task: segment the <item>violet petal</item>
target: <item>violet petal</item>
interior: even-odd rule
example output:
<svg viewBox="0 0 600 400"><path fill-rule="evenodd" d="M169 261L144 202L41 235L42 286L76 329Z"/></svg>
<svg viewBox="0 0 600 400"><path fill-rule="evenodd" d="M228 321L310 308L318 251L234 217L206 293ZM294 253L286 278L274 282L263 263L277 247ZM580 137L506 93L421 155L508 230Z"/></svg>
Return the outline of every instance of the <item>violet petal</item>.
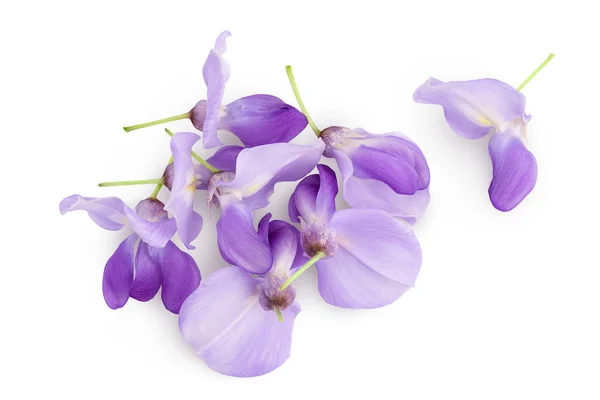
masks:
<svg viewBox="0 0 600 400"><path fill-rule="evenodd" d="M102 288L104 297L107 305L112 309L117 309L123 307L129 298L129 294L133 283L134 263L134 250L139 238L136 234L132 234L121 243L115 252L109 259L106 264L103 276Z"/></svg>

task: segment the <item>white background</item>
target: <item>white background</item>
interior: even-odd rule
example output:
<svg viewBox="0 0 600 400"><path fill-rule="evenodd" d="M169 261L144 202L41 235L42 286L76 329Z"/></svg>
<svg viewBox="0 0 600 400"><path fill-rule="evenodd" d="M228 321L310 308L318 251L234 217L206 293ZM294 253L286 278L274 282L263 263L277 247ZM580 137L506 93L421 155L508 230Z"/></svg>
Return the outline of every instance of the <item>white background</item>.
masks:
<svg viewBox="0 0 600 400"><path fill-rule="evenodd" d="M0 399L258 399L269 398L500 399L600 399L600 340L599 181L598 22L590 2L483 1L339 2L282 1L96 2L58 1L3 2L0 8L0 62L2 213L0 368ZM303 311L296 320L291 358L280 369L260 378L239 379L222 376L208 369L179 335L176 317L163 308L159 298L149 303L129 302L123 310L111 311L104 303L100 286L104 264L127 232L103 232L82 212L60 217L57 203L73 192L89 196L119 195L132 205L152 191L152 187L97 188L98 181L158 178L169 156L168 139L160 127L125 134L120 127L187 111L206 94L200 69L218 33L228 28L232 33L226 55L233 71L225 95L226 102L254 93L271 93L295 105L283 67L292 63L306 105L320 128L335 124L378 132L403 131L420 145L430 164L432 202L426 215L415 227L425 256L417 286L392 306L370 311L341 310L328 305L317 295L315 270L307 273L296 286ZM492 208L487 195L491 172L486 139L472 142L458 137L446 125L440 107L412 103L412 91L431 75L443 80L495 77L517 86L552 51L557 57L524 91L532 117L528 142L540 165L537 187L517 209L505 215ZM205 225L194 253L204 276L224 264L216 250L214 227L218 211L210 218L204 206ZM277 218L286 219L287 199L295 185L280 184L270 208ZM167 125L174 130L191 129L188 120ZM313 134L308 128L295 141L309 142Z"/></svg>

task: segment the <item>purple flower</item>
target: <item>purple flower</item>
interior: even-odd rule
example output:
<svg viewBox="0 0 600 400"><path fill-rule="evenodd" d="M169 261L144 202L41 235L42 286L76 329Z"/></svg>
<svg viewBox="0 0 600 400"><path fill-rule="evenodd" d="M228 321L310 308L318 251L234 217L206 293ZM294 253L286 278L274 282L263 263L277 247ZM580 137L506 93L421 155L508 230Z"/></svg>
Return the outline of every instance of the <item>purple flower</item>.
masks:
<svg viewBox="0 0 600 400"><path fill-rule="evenodd" d="M403 218L412 223L425 212L429 201L429 189L430 175L426 159L416 144L400 133L389 133L381 135L374 135L360 128L354 129L333 126L323 130L320 137L326 145L325 156L335 158L339 166L343 179L343 195L348 204L355 208L374 208L383 210L395 216Z"/></svg>
<svg viewBox="0 0 600 400"><path fill-rule="evenodd" d="M421 249L415 236L408 224L395 218L382 210L372 209L349 209L336 211L335 198L337 191L337 182L334 172L326 165L318 165L319 175L310 175L299 183L289 202L289 215L292 222L300 221L301 240L302 246L307 255L315 261L318 274L318 287L322 297L330 304L346 308L375 308L392 303L413 286L418 275L421 263Z"/></svg>
<svg viewBox="0 0 600 400"><path fill-rule="evenodd" d="M531 117L525 113L526 98L521 92L502 82L494 79L485 79L457 82L444 82L431 78L416 90L413 97L416 102L442 105L447 123L455 132L468 139L478 139L489 133L494 134L489 143L489 152L493 166L493 178L488 191L492 203L499 211L509 211L518 205L534 188L537 177L537 164L533 154L526 149L524 142L526 135L526 126Z"/></svg>
<svg viewBox="0 0 600 400"><path fill-rule="evenodd" d="M278 182L295 181L303 177L312 170L319 160L324 147L323 143L317 140L310 145L297 145L286 143L277 143L242 149L222 148L207 162L215 167L220 163L228 168L214 172L202 166L193 166L191 159L191 149L200 137L193 133L177 133L171 141L174 163L174 189L169 203L166 208L184 225L187 217L193 209L193 190L198 189L207 189L207 202L221 206L221 216L217 224L217 237L221 255L228 263L238 266L252 273L265 273L272 265L272 255L266 240L258 235L254 227L253 211L268 205L268 200ZM175 182L184 182L177 186L177 191ZM232 167L235 158L235 168Z"/></svg>
<svg viewBox="0 0 600 400"><path fill-rule="evenodd" d="M237 136L246 147L254 147L259 145L289 141L303 131L308 122L303 113L274 96L263 94L258 94L240 98L227 105L223 105L225 86L231 74L229 65L223 56L227 48L226 40L231 34L227 31L223 31L217 38L214 48L210 51L203 67L203 77L207 87L207 95L206 100L201 100L188 112L172 117L123 128L128 131L180 119L189 118L196 129L203 131L203 146L208 149L222 145L217 133L218 130L226 130Z"/></svg>
<svg viewBox="0 0 600 400"><path fill-rule="evenodd" d="M299 235L297 229L284 221L269 221L270 215L266 215L259 224L257 234L263 235L273 255L273 262L265 276L254 276L235 266L222 268L211 274L194 293L189 296L182 306L179 318L179 326L184 339L194 347L196 353L211 369L226 375L244 377L263 375L282 365L290 356L292 331L295 318L301 310L295 299L295 289L291 286L280 292L279 287L288 276L290 270L297 267L307 261L299 244Z"/></svg>
<svg viewBox="0 0 600 400"><path fill-rule="evenodd" d="M161 202L152 198L142 200L136 207L136 211L131 210L123 201L115 197L97 198L88 198L77 195L73 195L64 199L60 204L61 214L77 210L87 211L91 219L102 228L109 230L120 230L128 223L135 231L121 243L106 264L102 284L104 298L109 308L116 309L123 307L130 297L140 301L148 301L154 297L162 284L162 300L168 310L177 314L183 302L200 284L200 272L192 257L178 249L170 240L176 230L175 220L169 218Z"/></svg>

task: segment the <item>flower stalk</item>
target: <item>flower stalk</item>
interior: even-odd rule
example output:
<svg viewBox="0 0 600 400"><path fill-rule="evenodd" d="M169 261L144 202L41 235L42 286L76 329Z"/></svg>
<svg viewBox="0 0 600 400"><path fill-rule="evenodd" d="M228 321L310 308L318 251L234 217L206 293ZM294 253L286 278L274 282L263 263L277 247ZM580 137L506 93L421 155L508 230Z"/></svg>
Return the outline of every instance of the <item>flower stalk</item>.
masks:
<svg viewBox="0 0 600 400"><path fill-rule="evenodd" d="M292 67L289 65L285 67L288 78L289 81L296 99L299 105L302 112L306 117L310 126L318 138L320 136L321 132L312 119L308 113L301 97L293 74Z"/></svg>
<svg viewBox="0 0 600 400"><path fill-rule="evenodd" d="M145 180L139 180L121 181L103 182L98 184L99 187L103 187L124 186L140 185L149 184L161 184L162 186L163 180L161 179L149 179Z"/></svg>
<svg viewBox="0 0 600 400"><path fill-rule="evenodd" d="M531 74L517 87L517 91L521 91L542 69L554 58L555 54L551 53Z"/></svg>
<svg viewBox="0 0 600 400"><path fill-rule="evenodd" d="M290 285L302 274L310 267L325 256L325 254L323 251L319 251L306 263L301 267L290 277L279 287L279 290L282 291L286 289Z"/></svg>
<svg viewBox="0 0 600 400"><path fill-rule="evenodd" d="M185 119L190 117L190 111L185 113L166 118L161 119L140 124L124 127L123 128L125 132L129 132L135 130L144 128L169 122Z"/></svg>

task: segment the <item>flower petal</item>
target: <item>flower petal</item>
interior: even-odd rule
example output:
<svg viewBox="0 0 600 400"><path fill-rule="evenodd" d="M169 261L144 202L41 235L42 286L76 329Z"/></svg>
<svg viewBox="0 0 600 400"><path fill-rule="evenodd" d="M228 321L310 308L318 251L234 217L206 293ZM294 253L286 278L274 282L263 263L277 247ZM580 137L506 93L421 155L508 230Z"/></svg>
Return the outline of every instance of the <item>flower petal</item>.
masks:
<svg viewBox="0 0 600 400"><path fill-rule="evenodd" d="M281 142L288 142L299 134L308 124L307 118L301 112L274 96L263 94L256 94L238 99L225 107L225 115L221 118L219 128L230 131L239 138L246 147L253 147L266 144Z"/></svg>
<svg viewBox="0 0 600 400"><path fill-rule="evenodd" d="M217 240L220 252L224 260L231 264L239 267L251 273L262 274L266 273L271 268L273 261L273 257L267 241L255 230L253 220L253 213L246 205L238 202L221 203L222 209L222 213L217 225Z"/></svg>
<svg viewBox="0 0 600 400"><path fill-rule="evenodd" d="M272 214L270 213L266 213L261 219L258 224L257 232L259 237L260 237L266 242L268 242L269 238L268 237L269 233L270 219L272 218Z"/></svg>
<svg viewBox="0 0 600 400"><path fill-rule="evenodd" d="M135 276L129 293L130 297L143 302L148 301L155 297L156 294L160 288L162 280L162 275L160 269L150 256L148 250L148 244L142 241L139 245L135 261Z"/></svg>
<svg viewBox="0 0 600 400"><path fill-rule="evenodd" d="M216 40L215 46L210 52L203 67L203 74L204 80L207 86L207 97L206 114L203 126L203 146L206 148L216 147L222 144L217 135L217 130L219 123L219 116L226 83L230 76L230 67L223 57L223 55L226 50L226 38L232 35L227 30L220 34Z"/></svg>
<svg viewBox="0 0 600 400"><path fill-rule="evenodd" d="M115 197L96 198L92 197L85 197L75 194L62 200L59 206L60 212L63 215L68 212L79 210L87 211L91 219L99 226L105 229L114 231L119 230L128 222L124 214L124 203L119 198Z"/></svg>
<svg viewBox="0 0 600 400"><path fill-rule="evenodd" d="M123 307L129 298L129 294L133 282L134 260L134 250L139 238L136 234L132 234L121 243L115 252L109 259L106 264L103 277L102 288L104 297L107 305L112 309L117 309Z"/></svg>
<svg viewBox="0 0 600 400"><path fill-rule="evenodd" d="M211 165L220 171L229 172L235 172L236 161L239 154L244 147L232 145L228 145L219 148L214 155L207 159L207 163ZM209 171L207 168L200 164L194 165L196 177L199 181L196 186L196 189L205 190L208 188L208 181L213 174L213 172Z"/></svg>
<svg viewBox="0 0 600 400"><path fill-rule="evenodd" d="M379 209L387 212L396 217L402 218L410 223L414 223L426 210L430 200L429 189L420 190L412 195L404 195L396 193L393 189L383 182L371 179L361 179L353 175L353 165L348 155L341 151L335 150L333 153L342 174L343 182L343 194L344 198L349 205L354 208Z"/></svg>
<svg viewBox="0 0 600 400"><path fill-rule="evenodd" d="M317 140L309 145L298 145L286 143L276 143L245 149L240 152L237 161L235 178L230 182L219 184L219 190L223 195L230 194L249 205L254 210L268 205L268 200L274 189L274 185L279 182L295 181L307 175L318 163L325 146L321 140Z"/></svg>
<svg viewBox="0 0 600 400"><path fill-rule="evenodd" d="M160 269L162 276L162 300L165 308L173 313L178 314L183 303L188 296L198 288L201 278L200 272L196 263L191 256L177 247L173 242L169 241L164 248L148 247L149 256Z"/></svg>
<svg viewBox="0 0 600 400"><path fill-rule="evenodd" d="M501 211L509 211L516 207L534 188L537 180L537 163L533 154L528 151L520 137L512 133L495 134L490 141L488 148L493 167L493 178L488 191L490 199L495 208Z"/></svg>
<svg viewBox="0 0 600 400"><path fill-rule="evenodd" d="M278 322L275 312L263 310L258 301L257 285L261 282L235 267L226 267L213 272L194 293L192 293L182 306L179 318L179 326L184 339L193 346L198 356L203 359L210 368L225 375L244 377L263 375L279 367L289 358L293 325L295 319L301 308L295 303L289 308L282 311L283 322Z"/></svg>
<svg viewBox="0 0 600 400"><path fill-rule="evenodd" d="M510 122L517 118L525 120L530 119L525 114L525 98L523 94L505 83L494 79L483 79L466 81L443 82L431 77L415 91L413 98L416 102L442 105L447 121L455 132L464 137L471 139L476 139L484 136L493 129L497 131L504 131Z"/></svg>
<svg viewBox="0 0 600 400"><path fill-rule="evenodd" d="M291 268L297 267L304 264L308 259L304 254L300 241L300 234L297 228L287 222L279 220L274 220L269 225L269 243L273 256L273 266L269 272L269 274L282 279L286 278Z"/></svg>
<svg viewBox="0 0 600 400"><path fill-rule="evenodd" d="M202 228L202 217L193 210L194 198L194 194L197 182L193 163L191 157L191 150L193 146L201 137L193 133L186 132L184 133L176 133L171 140L171 149L173 157L174 170L173 168L174 175L170 198L164 209L172 214L176 221L177 225L177 229L182 242L188 249L196 249L191 243L199 234Z"/></svg>
<svg viewBox="0 0 600 400"><path fill-rule="evenodd" d="M148 221L141 217L133 210L127 206L124 206L124 212L128 221L135 233L138 234L143 241L152 246L159 247L164 247L166 243L170 240L177 231L177 222L173 219L167 218L163 218L155 222Z"/></svg>
<svg viewBox="0 0 600 400"><path fill-rule="evenodd" d="M413 285L418 275L422 259L420 246L414 234L408 225L379 210L348 209L336 212L329 225L336 233L337 250L331 257L319 261L317 265L320 293L327 302L337 306L349 308L374 308L389 304L398 298Z"/></svg>

